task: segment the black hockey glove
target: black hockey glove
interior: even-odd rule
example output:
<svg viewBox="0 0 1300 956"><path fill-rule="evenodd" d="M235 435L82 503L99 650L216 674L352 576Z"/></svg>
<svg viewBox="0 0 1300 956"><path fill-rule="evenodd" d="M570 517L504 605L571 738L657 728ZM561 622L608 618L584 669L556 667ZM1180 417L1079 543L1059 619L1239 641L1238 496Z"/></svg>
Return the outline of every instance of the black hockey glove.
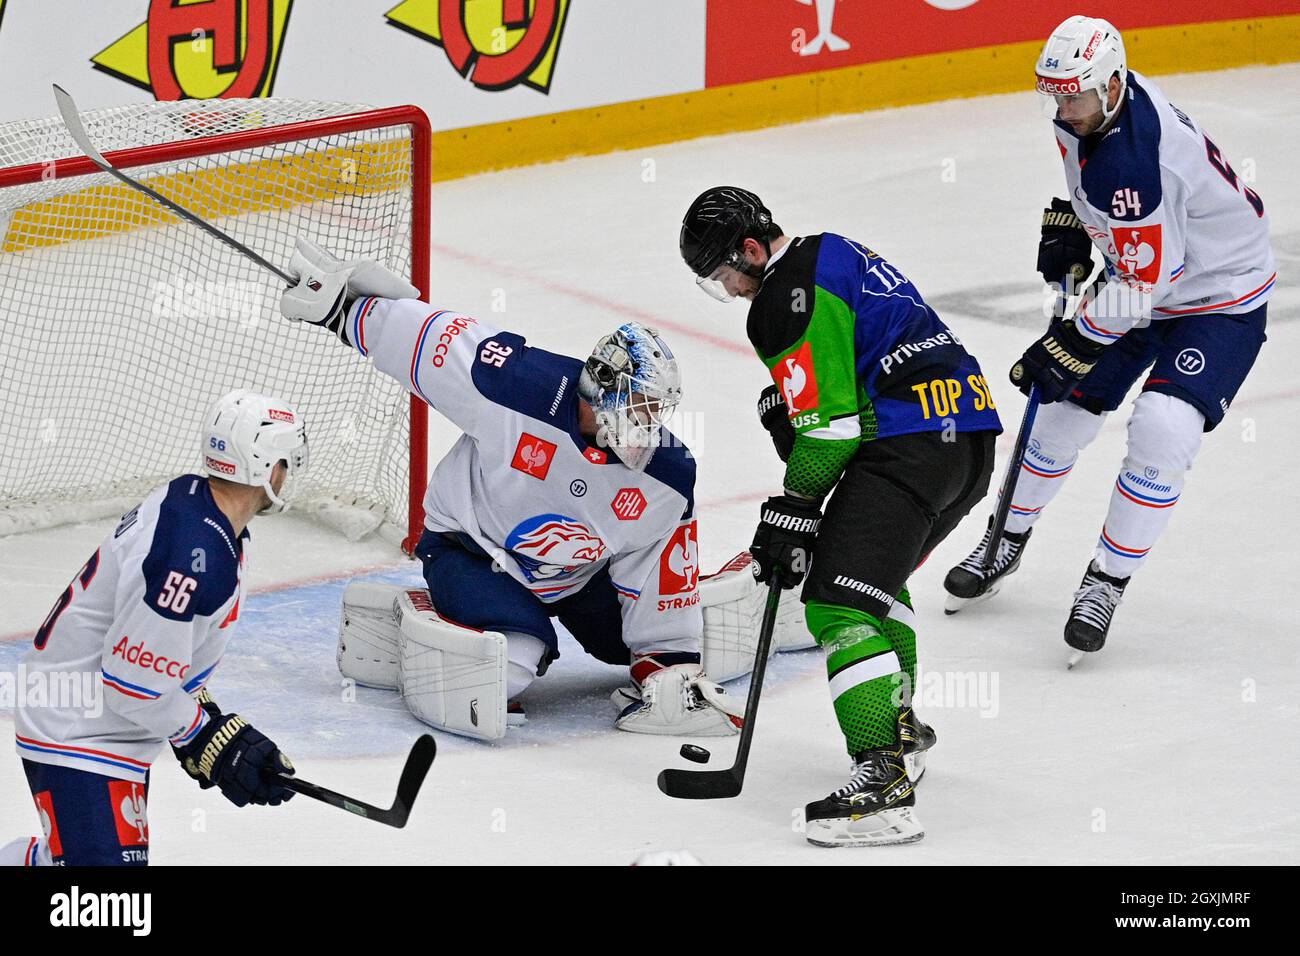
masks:
<svg viewBox="0 0 1300 956"><path fill-rule="evenodd" d="M250 803L275 806L292 798L294 792L274 781L273 774L294 774L293 765L271 741L236 714L222 714L218 712L189 744L176 750L189 776L218 787L226 798L236 806L242 807Z"/></svg>
<svg viewBox="0 0 1300 956"><path fill-rule="evenodd" d="M1054 320L1042 338L1032 344L1010 371L1010 382L1027 395L1032 384L1038 386L1040 404L1049 404L1064 400L1093 368L1105 346L1093 342L1084 337L1070 320Z"/></svg>
<svg viewBox="0 0 1300 956"><path fill-rule="evenodd" d="M782 462L786 462L793 450L796 436L795 430L790 421L788 407L776 385L769 385L761 392L757 405L760 422L770 435L778 455Z"/></svg>
<svg viewBox="0 0 1300 956"><path fill-rule="evenodd" d="M1094 263L1092 256L1093 244L1067 199L1054 198L1043 214L1037 268L1045 282L1071 293L1093 271ZM1072 288L1066 288L1068 279L1073 279Z"/></svg>
<svg viewBox="0 0 1300 956"><path fill-rule="evenodd" d="M775 569L781 570L781 584L784 589L792 588L801 583L808 568L822 516L818 502L787 495L770 497L761 507L761 517L750 549L753 559L753 574L759 583L769 582Z"/></svg>

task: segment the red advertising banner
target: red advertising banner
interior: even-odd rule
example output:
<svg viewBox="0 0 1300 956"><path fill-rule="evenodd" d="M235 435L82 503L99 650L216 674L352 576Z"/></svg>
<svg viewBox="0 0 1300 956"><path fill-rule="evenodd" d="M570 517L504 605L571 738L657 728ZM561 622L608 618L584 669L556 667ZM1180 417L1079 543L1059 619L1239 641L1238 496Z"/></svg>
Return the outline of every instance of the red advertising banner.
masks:
<svg viewBox="0 0 1300 956"><path fill-rule="evenodd" d="M708 0L706 32L706 86L710 87L832 69L880 61L1047 38L1053 28L1070 15L1081 12L1111 20L1120 30L1300 13L1300 0L1151 0L1145 3L1115 0L994 0Z"/></svg>

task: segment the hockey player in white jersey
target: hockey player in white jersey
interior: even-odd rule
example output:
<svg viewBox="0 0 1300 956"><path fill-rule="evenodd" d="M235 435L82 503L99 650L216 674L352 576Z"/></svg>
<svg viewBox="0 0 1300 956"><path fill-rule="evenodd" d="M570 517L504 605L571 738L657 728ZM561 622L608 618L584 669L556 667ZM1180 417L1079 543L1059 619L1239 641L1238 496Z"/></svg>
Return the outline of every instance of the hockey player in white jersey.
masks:
<svg viewBox="0 0 1300 956"><path fill-rule="evenodd" d="M102 681L102 706L53 699L21 701L16 713L16 745L42 822L43 836L20 839L0 849L0 863L36 865L145 865L148 861L147 800L152 761L167 742L188 774L204 789L216 786L234 805L282 803L294 794L274 781L273 773L293 774L293 767L273 743L238 714L224 712L206 689L239 619L247 527L254 516L286 509L290 482L308 464L304 421L293 404L240 390L218 401L207 415L202 434L203 474L185 474L160 487L125 516L73 578L44 621L22 663L30 678L54 689L73 675L92 673Z"/></svg>
<svg viewBox="0 0 1300 956"><path fill-rule="evenodd" d="M1104 421L1149 368L1128 422L1128 444L1094 554L1078 589L1064 633L1075 654L1100 650L1130 577L1142 565L1172 515L1204 434L1220 423L1265 341L1266 307L1276 276L1263 201L1235 172L1216 143L1148 79L1128 69L1122 36L1107 21L1074 15L1054 30L1037 63L1037 87L1054 124L1070 197L1045 210L1038 266L1045 280L1056 285L1085 279L1093 270L1092 248L1101 252L1108 282L1085 300L1075 320L1058 318L1011 370L1012 381L1025 391L1036 384L1042 398L993 568L986 570L981 562L989 537L945 579L950 611L997 592L1003 578L1017 568L1034 525Z"/></svg>
<svg viewBox="0 0 1300 956"><path fill-rule="evenodd" d="M373 262L342 262L301 239L289 270L301 280L281 298L285 317L325 326L464 432L435 470L424 501L425 531L416 549L428 591L353 584L346 595L339 667L363 684L399 688L412 712L433 725L470 736L497 739L518 711L518 697L558 656L556 617L590 654L605 663L629 667L631 687L615 695L619 730L676 735L735 734L742 721L740 707L701 671L701 612L694 496L695 462L688 449L663 427L682 395L677 362L658 334L631 321L601 339L587 361L550 353L476 318L420 302L415 288Z"/></svg>

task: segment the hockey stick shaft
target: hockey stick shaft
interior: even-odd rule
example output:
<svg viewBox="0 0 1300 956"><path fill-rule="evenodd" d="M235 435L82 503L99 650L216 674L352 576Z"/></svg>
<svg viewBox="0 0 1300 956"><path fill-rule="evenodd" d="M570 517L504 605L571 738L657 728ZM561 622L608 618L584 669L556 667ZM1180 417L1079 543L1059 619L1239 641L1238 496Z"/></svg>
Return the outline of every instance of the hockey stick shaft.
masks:
<svg viewBox="0 0 1300 956"><path fill-rule="evenodd" d="M747 696L744 720L733 766L727 769L712 771L671 768L661 771L657 781L659 789L669 796L682 799L711 799L735 797L741 793L756 722L756 717L781 595L780 572L778 568L771 579L756 649L756 659Z"/></svg>
<svg viewBox="0 0 1300 956"><path fill-rule="evenodd" d="M996 558L1006 525L1017 481L1039 404L1039 393L1036 385L1031 387L1011 458L1002 482L988 542L981 560L985 571L992 571L996 563Z"/></svg>
<svg viewBox="0 0 1300 956"><path fill-rule="evenodd" d="M742 785L747 766L766 669L782 590L780 568L775 568L771 576L756 652L756 659L746 700L745 717L732 770L738 775L737 785Z"/></svg>
<svg viewBox="0 0 1300 956"><path fill-rule="evenodd" d="M268 261L245 245L159 192L127 175L113 166L91 142L72 96L55 84L53 89L60 114L76 146L101 169L125 184L149 197L184 220L198 227L213 237L251 260L289 285L294 285L297 281L283 270Z"/></svg>
<svg viewBox="0 0 1300 956"><path fill-rule="evenodd" d="M1001 486L988 544L982 556L981 562L985 571L992 571L1004 532L1017 482L1040 402L1038 386L1032 386L1011 458ZM1081 292L1075 311L1076 315L1107 281L1106 270L1101 270L1093 281ZM1064 290L1058 293L1053 314L1057 319L1065 315L1070 296Z"/></svg>
<svg viewBox="0 0 1300 956"><path fill-rule="evenodd" d="M436 744L433 737L427 734L421 736L412 747L402 771L392 808L385 809L361 801L298 777L277 774L272 778L287 789L365 818L397 828L405 827L412 806L426 775L436 756Z"/></svg>

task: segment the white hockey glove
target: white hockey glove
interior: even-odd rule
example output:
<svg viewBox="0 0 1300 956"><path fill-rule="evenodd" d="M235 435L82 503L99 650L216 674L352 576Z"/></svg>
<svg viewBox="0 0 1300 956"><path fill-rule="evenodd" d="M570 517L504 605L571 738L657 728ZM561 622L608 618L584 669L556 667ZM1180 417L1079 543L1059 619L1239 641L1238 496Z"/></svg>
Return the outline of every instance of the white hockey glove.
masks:
<svg viewBox="0 0 1300 956"><path fill-rule="evenodd" d="M640 685L616 691L611 699L617 704L627 701L615 721L615 727L621 730L638 733L679 736L725 736L737 734L743 725L744 713L743 704L729 696L721 685L716 684L705 675L698 664L681 664L661 668L647 676Z"/></svg>
<svg viewBox="0 0 1300 956"><path fill-rule="evenodd" d="M341 261L308 239L299 238L287 271L297 279L296 284L282 292L280 307L282 314L291 321L303 321L328 328L346 344L352 345L346 333L346 314L351 303L362 296L377 296L390 299L419 299L419 291L410 283L377 262L366 260Z"/></svg>

